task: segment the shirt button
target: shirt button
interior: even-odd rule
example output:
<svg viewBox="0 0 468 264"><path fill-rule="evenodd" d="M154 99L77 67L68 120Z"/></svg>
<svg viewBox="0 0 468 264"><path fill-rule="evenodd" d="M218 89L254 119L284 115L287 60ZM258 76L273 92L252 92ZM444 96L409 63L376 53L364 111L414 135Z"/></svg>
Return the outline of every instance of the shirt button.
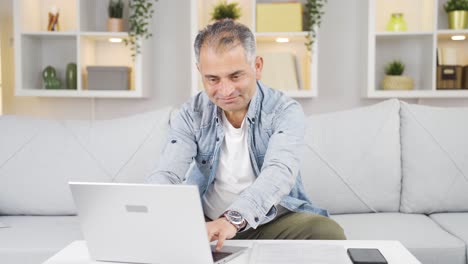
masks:
<svg viewBox="0 0 468 264"><path fill-rule="evenodd" d="M255 222L259 222L259 218L257 217L254 218Z"/></svg>
<svg viewBox="0 0 468 264"><path fill-rule="evenodd" d="M206 160L202 160L202 164L206 164Z"/></svg>
<svg viewBox="0 0 468 264"><path fill-rule="evenodd" d="M280 134L284 132L282 131L277 132Z"/></svg>
<svg viewBox="0 0 468 264"><path fill-rule="evenodd" d="M216 141L219 141L219 137L218 138L217 136Z"/></svg>
<svg viewBox="0 0 468 264"><path fill-rule="evenodd" d="M173 144L177 142L177 140L172 140L171 143Z"/></svg>

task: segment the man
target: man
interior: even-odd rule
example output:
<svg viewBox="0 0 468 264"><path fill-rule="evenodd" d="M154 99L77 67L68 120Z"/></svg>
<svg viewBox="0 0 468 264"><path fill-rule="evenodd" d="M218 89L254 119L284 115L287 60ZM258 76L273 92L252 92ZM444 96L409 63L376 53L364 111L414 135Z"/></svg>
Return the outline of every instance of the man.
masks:
<svg viewBox="0 0 468 264"><path fill-rule="evenodd" d="M299 173L304 131L304 115L300 105L280 92L267 87L260 82L263 59L257 56L254 36L246 26L226 19L208 26L197 35L194 45L198 69L201 74L205 91L198 94L183 106L172 122L168 141L163 153L159 167L148 179L149 183L195 184L199 186L204 211L207 221L207 230L210 241L218 240L217 249L221 248L225 239L346 239L342 228L328 217L328 212L313 205L306 196ZM185 177L192 161L196 161L186 179Z"/></svg>

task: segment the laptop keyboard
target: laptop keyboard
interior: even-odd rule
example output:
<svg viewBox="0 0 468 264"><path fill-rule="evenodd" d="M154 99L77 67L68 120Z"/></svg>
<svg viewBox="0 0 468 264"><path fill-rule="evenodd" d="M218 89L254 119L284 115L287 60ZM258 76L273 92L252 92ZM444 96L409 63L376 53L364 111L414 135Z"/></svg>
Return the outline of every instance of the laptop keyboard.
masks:
<svg viewBox="0 0 468 264"><path fill-rule="evenodd" d="M224 258L232 254L233 253L223 252L212 252L212 256L214 261L215 262Z"/></svg>

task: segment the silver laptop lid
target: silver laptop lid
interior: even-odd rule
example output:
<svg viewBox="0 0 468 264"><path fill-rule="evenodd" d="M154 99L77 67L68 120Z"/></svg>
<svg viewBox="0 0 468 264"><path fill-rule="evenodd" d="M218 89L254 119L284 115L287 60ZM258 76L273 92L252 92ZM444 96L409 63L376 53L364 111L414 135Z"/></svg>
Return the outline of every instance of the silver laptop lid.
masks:
<svg viewBox="0 0 468 264"><path fill-rule="evenodd" d="M181 185L156 185L134 184L98 183L86 183L70 182L70 187L77 207L82 229L91 257L96 260L141 263L187 263L200 264L213 263L197 186Z"/></svg>

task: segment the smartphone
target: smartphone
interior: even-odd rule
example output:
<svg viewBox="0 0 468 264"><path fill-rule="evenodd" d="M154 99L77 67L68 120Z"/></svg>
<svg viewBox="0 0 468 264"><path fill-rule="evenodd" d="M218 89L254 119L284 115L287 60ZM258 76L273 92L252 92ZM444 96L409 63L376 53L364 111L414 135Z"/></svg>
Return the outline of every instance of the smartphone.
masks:
<svg viewBox="0 0 468 264"><path fill-rule="evenodd" d="M353 264L386 264L388 263L385 258L377 248L349 248L348 247L347 252Z"/></svg>

